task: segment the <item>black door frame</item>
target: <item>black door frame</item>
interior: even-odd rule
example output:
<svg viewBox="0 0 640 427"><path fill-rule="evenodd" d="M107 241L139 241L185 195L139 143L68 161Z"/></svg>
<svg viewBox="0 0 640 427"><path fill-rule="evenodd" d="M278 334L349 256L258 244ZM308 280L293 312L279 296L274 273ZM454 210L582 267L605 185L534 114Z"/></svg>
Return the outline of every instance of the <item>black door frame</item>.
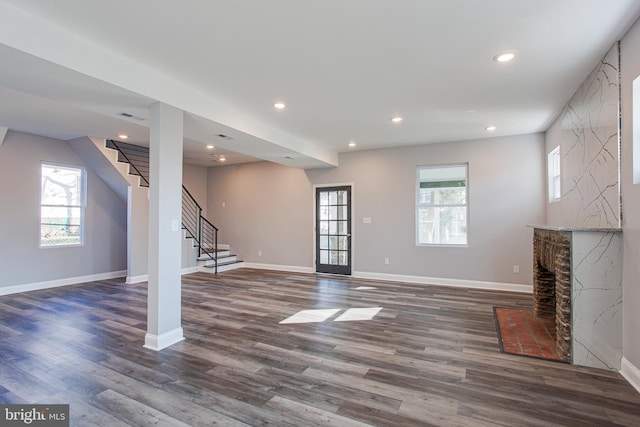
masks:
<svg viewBox="0 0 640 427"><path fill-rule="evenodd" d="M353 237L352 216L353 204L352 206L353 184L334 184L330 185L314 186L314 229L315 267L317 273L322 273L346 275L352 275L353 248L352 241ZM346 203L347 209L347 228L346 232L347 242L347 265L345 266L319 263L321 259L320 240L320 199L319 195L321 192L340 191L347 190L347 199Z"/></svg>

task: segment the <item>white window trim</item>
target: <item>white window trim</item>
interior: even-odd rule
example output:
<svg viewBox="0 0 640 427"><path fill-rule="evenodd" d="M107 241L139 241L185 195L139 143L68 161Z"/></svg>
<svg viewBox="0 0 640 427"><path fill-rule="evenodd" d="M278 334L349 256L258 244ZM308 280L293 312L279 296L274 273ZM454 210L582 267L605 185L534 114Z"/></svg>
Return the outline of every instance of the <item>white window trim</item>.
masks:
<svg viewBox="0 0 640 427"><path fill-rule="evenodd" d="M75 247L80 247L85 245L85 217L87 194L87 176L86 169L81 166L45 161L41 161L40 169L39 194L39 225L38 236L40 249L70 248ZM63 168L76 169L81 171L81 187L80 205L46 205L42 203L42 166L62 167ZM42 234L41 230L42 218L41 213L42 207L79 207L81 212L80 217L80 242L75 244L55 245L42 245Z"/></svg>
<svg viewBox="0 0 640 427"><path fill-rule="evenodd" d="M640 75L633 80L632 87L632 180L633 184L640 184Z"/></svg>
<svg viewBox="0 0 640 427"><path fill-rule="evenodd" d="M419 165L416 167L415 200L416 204L415 213L415 219L414 223L415 227L415 236L416 246L423 247L436 247L459 248L464 248L469 247L470 237L470 233L469 202L469 163L448 163L446 164L424 165ZM426 169L433 169L451 167L465 167L466 204L457 204L437 205L439 207L466 207L466 226L467 230L466 235L466 243L462 244L428 243L421 243L419 237L419 209L422 207L432 207L436 205L421 203L420 200L420 171Z"/></svg>
<svg viewBox="0 0 640 427"><path fill-rule="evenodd" d="M557 146L547 154L547 170L548 192L548 202L552 203L560 201L562 192L561 169L561 160L560 146ZM557 188L558 190L556 194L556 179L557 181ZM557 171L556 168L556 163L557 165Z"/></svg>

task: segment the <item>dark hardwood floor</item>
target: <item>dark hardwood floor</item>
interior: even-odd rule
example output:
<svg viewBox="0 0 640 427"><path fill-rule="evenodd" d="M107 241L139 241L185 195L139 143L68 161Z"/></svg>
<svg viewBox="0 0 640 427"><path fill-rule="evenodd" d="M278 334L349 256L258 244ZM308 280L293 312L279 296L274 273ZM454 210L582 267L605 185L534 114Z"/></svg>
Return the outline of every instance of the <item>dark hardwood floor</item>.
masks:
<svg viewBox="0 0 640 427"><path fill-rule="evenodd" d="M0 403L70 403L71 425L152 425L393 426L573 426L640 425L640 396L618 373L499 353L492 306L531 307L530 295L243 269L217 275L197 274L183 276L183 324L186 340L158 353L142 347L146 330L146 284L124 285L122 280L112 280L0 297ZM323 323L278 323L302 310L338 309ZM350 308L383 308L370 320L338 321L339 316L363 314Z"/></svg>

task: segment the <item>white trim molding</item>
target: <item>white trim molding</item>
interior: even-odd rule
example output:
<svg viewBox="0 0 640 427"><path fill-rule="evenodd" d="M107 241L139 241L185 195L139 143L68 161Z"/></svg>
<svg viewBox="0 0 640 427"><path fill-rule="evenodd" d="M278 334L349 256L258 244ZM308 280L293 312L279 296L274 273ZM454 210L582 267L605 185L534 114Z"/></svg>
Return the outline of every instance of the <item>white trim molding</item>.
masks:
<svg viewBox="0 0 640 427"><path fill-rule="evenodd" d="M380 273L354 271L352 277L356 278L389 281L414 283L453 287L460 287L487 290L494 290L524 293L532 293L533 289L533 285L471 280L441 278ZM245 267L250 268L312 274L317 272L313 267L292 266L250 263L245 262Z"/></svg>
<svg viewBox="0 0 640 427"><path fill-rule="evenodd" d="M17 285L5 287L0 287L0 295L7 295L17 293L39 290L72 285L102 280L112 279L126 276L127 271L116 271L112 272L102 273L97 274L67 278L55 280L26 284Z"/></svg>
<svg viewBox="0 0 640 427"><path fill-rule="evenodd" d="M527 293L532 293L533 289L533 285L483 281L429 277L421 276L400 275L392 274L353 271L353 277L357 278L378 280L403 282L435 285L453 287L460 287L487 290L494 290Z"/></svg>
<svg viewBox="0 0 640 427"><path fill-rule="evenodd" d="M145 343L143 347L149 349L156 351L159 351L172 345L184 340L183 330L182 327L179 327L167 332L160 335L156 335L147 333L145 336Z"/></svg>
<svg viewBox="0 0 640 427"><path fill-rule="evenodd" d="M196 273L200 271L200 270L198 266L196 266L192 267L182 268L181 273L182 275Z"/></svg>
<svg viewBox="0 0 640 427"><path fill-rule="evenodd" d="M148 282L148 274L142 274L144 275L132 276L126 276L126 284L134 284L144 282ZM195 273L201 271L198 266L190 267L182 268L181 275L190 274Z"/></svg>
<svg viewBox="0 0 640 427"><path fill-rule="evenodd" d="M244 265L245 268L250 268L267 270L280 271L312 274L316 272L313 267L294 266L266 264L252 263L245 262Z"/></svg>
<svg viewBox="0 0 640 427"><path fill-rule="evenodd" d="M627 359L623 357L621 363L621 368L620 373L640 394L640 369L634 365Z"/></svg>
<svg viewBox="0 0 640 427"><path fill-rule="evenodd" d="M127 276L126 279L126 284L134 284L148 281L148 274L143 274L145 275L131 276Z"/></svg>

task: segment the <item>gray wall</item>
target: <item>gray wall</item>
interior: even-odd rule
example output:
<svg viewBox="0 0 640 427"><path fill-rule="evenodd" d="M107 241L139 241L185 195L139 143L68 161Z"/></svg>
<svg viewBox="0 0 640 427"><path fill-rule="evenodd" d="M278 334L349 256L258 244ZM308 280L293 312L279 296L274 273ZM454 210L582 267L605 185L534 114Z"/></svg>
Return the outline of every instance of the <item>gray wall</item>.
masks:
<svg viewBox="0 0 640 427"><path fill-rule="evenodd" d="M544 138L542 134L527 135L471 141L344 153L340 155L340 166L336 168L304 171L264 162L212 168L208 171L209 211L222 229L221 240L231 244L247 262L306 267L313 267L313 185L353 183L353 221L354 270L360 272L527 284L532 283L532 231L526 225L545 223ZM469 248L419 247L415 244L415 181L416 165L469 162ZM362 224L362 217L371 217L371 224ZM520 274L513 274L513 265L520 265ZM384 264L384 258L390 258L389 266Z"/></svg>
<svg viewBox="0 0 640 427"><path fill-rule="evenodd" d="M313 200L312 185L303 170L267 162L252 163L208 168L208 210L211 221L220 229L219 242L229 244L243 260L258 263L308 267L312 266L313 250L312 246L313 230ZM262 251L262 256L258 256L258 251Z"/></svg>
<svg viewBox="0 0 640 427"><path fill-rule="evenodd" d="M206 218L207 204L207 168L200 166L187 164L183 164L183 184L188 190L203 210L204 215Z"/></svg>
<svg viewBox="0 0 640 427"><path fill-rule="evenodd" d="M632 81L640 75L640 21L638 21L621 41L621 83L622 131L621 168L624 258L623 269L623 357L640 370L640 311L638 307L640 303L640 184L633 184L632 175L633 132L632 113ZM635 150L640 150L640 140L637 140ZM640 123L636 123L636 132L640 131ZM640 93L635 94L639 97Z"/></svg>
<svg viewBox="0 0 640 427"><path fill-rule="evenodd" d="M40 161L46 161L79 166L86 166L66 142L34 135L9 131L3 144L0 148L0 197L2 204L0 211L0 287L49 281L126 270L126 204L87 167L87 203L85 221L85 244L79 247L39 249Z"/></svg>

